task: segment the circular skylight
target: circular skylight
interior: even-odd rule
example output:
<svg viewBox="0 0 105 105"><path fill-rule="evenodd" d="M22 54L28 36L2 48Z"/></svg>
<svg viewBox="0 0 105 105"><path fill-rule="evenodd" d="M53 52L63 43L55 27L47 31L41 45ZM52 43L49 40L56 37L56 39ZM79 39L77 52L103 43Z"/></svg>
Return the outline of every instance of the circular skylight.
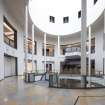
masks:
<svg viewBox="0 0 105 105"><path fill-rule="evenodd" d="M49 34L56 35L63 35L70 34L70 28L74 28L70 26L72 25L70 24L76 24L76 23L78 20L78 11L82 10L81 9L81 0L30 0L29 3L29 12L32 19L34 23L40 30ZM52 22L50 21L51 17L53 17L54 21Z"/></svg>
<svg viewBox="0 0 105 105"><path fill-rule="evenodd" d="M47 33L47 34L56 35L69 35L77 32L81 30L81 0L29 0L29 12L33 22L40 30ZM87 0L87 26L88 26L96 21L103 11L105 7L105 0L98 0L97 3L94 4L94 0Z"/></svg>

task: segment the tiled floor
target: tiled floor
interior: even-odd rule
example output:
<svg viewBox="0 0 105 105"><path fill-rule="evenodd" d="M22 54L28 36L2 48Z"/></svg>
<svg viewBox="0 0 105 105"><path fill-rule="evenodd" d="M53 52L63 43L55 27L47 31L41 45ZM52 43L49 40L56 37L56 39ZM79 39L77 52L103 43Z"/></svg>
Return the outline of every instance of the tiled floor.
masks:
<svg viewBox="0 0 105 105"><path fill-rule="evenodd" d="M86 97L87 96L83 97L79 97L77 102L76 105L105 105L105 96L90 96Z"/></svg>
<svg viewBox="0 0 105 105"><path fill-rule="evenodd" d="M27 84L23 81L22 77L12 77L8 78L4 79L6 80L0 81L0 105L74 105L75 102L78 96L104 96L105 94L105 89L83 90L75 89L63 89L49 88L45 86L41 86L33 84ZM80 97L77 102L76 105L105 105L105 104L102 103L105 103L105 97L87 97ZM97 103L99 102L100 104ZM91 102L92 101L94 102Z"/></svg>

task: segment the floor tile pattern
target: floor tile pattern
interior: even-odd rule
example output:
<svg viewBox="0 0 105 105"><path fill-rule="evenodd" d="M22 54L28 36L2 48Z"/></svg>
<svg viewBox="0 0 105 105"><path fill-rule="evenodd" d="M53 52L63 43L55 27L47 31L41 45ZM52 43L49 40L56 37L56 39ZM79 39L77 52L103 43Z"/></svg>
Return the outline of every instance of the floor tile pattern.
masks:
<svg viewBox="0 0 105 105"><path fill-rule="evenodd" d="M21 77L11 77L7 78L4 80L0 81L0 105L74 105L75 102L78 96L104 96L105 94L105 89L89 89L85 90L79 89L62 89L50 88L46 86L44 86L38 85L34 83L26 83L23 81L23 77L19 76ZM81 97L78 101L77 105L105 105L105 98L87 98ZM95 104L99 101L100 104ZM92 100L94 102L89 102Z"/></svg>

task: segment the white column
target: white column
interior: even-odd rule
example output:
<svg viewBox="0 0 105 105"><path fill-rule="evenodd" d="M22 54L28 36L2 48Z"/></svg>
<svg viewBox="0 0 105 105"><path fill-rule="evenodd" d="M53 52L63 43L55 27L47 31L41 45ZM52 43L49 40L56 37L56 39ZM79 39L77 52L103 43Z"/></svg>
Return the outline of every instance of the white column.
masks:
<svg viewBox="0 0 105 105"><path fill-rule="evenodd" d="M104 28L103 41L103 52L104 54L105 48L105 8L104 11ZM105 73L105 59L103 54L103 73L104 75ZM104 77L105 79L105 76Z"/></svg>
<svg viewBox="0 0 105 105"><path fill-rule="evenodd" d="M104 36L105 34L105 8L104 10Z"/></svg>
<svg viewBox="0 0 105 105"><path fill-rule="evenodd" d="M35 68L34 67L34 63L35 65L34 60L34 55L35 47L34 49L35 45L34 41L35 43L34 36L34 24L32 24L32 70L33 72Z"/></svg>
<svg viewBox="0 0 105 105"><path fill-rule="evenodd" d="M81 24L81 87L83 87L83 89L86 85L85 81L86 82L85 80L86 74L86 46L87 32L87 28L86 30L87 22L86 24L87 20L86 22L87 18L87 0L83 0L81 1L82 3L82 11Z"/></svg>
<svg viewBox="0 0 105 105"><path fill-rule="evenodd" d="M3 0L0 0L0 80L4 79L4 39L3 36L4 38L3 33Z"/></svg>
<svg viewBox="0 0 105 105"><path fill-rule="evenodd" d="M55 53L57 53L57 57L60 57L60 35L58 35L57 38L57 49L56 47L57 52ZM55 65L55 72L56 72L60 73L60 62L59 58L56 58Z"/></svg>
<svg viewBox="0 0 105 105"><path fill-rule="evenodd" d="M60 35L58 35L58 47L57 45L58 49L58 58L60 55Z"/></svg>
<svg viewBox="0 0 105 105"><path fill-rule="evenodd" d="M27 64L28 60L27 59L28 47L28 6L26 2L25 11L25 72L27 72Z"/></svg>
<svg viewBox="0 0 105 105"><path fill-rule="evenodd" d="M91 26L89 26L89 33L88 37L89 43L88 44L89 52L88 56L89 54L88 59L88 69L89 81L89 85L91 85Z"/></svg>
<svg viewBox="0 0 105 105"><path fill-rule="evenodd" d="M46 33L44 33L44 72L46 72Z"/></svg>

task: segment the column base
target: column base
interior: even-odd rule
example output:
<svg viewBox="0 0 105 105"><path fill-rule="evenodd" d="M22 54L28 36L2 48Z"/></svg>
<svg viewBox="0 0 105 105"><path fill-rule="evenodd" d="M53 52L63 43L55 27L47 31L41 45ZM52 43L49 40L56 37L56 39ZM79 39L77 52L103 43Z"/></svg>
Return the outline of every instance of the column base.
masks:
<svg viewBox="0 0 105 105"><path fill-rule="evenodd" d="M81 78L81 88L86 88L87 86L87 76L86 75L82 75Z"/></svg>

